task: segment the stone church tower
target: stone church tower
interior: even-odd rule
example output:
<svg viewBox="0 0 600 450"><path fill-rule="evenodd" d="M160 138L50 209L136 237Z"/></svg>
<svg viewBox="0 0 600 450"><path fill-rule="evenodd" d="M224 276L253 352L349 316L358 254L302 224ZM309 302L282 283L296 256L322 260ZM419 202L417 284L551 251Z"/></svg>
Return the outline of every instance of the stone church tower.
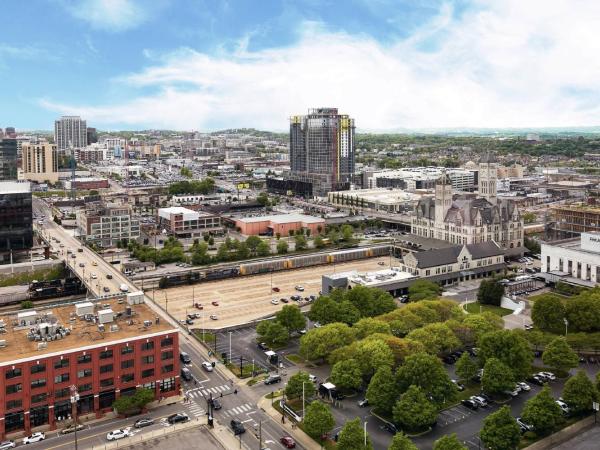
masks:
<svg viewBox="0 0 600 450"><path fill-rule="evenodd" d="M497 196L497 162L493 154L488 152L482 156L479 162L478 186L479 196L487 199L491 204L496 204Z"/></svg>

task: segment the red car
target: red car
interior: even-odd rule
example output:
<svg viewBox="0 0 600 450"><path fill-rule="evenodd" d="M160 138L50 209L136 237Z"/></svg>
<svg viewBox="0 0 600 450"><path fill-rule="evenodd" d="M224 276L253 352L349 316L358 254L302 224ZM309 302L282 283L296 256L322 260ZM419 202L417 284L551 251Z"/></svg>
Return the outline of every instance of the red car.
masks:
<svg viewBox="0 0 600 450"><path fill-rule="evenodd" d="M296 443L295 442L292 438L288 436L283 436L285 437L281 437L280 442L287 448L294 448L296 447Z"/></svg>
<svg viewBox="0 0 600 450"><path fill-rule="evenodd" d="M195 307L200 310L204 309L203 308L203 306L199 303L195 303Z"/></svg>
<svg viewBox="0 0 600 450"><path fill-rule="evenodd" d="M214 306L219 306L219 302L217 301L213 301L212 304Z"/></svg>
<svg viewBox="0 0 600 450"><path fill-rule="evenodd" d="M274 287L271 289L275 292L280 292L280 288L276 287Z"/></svg>

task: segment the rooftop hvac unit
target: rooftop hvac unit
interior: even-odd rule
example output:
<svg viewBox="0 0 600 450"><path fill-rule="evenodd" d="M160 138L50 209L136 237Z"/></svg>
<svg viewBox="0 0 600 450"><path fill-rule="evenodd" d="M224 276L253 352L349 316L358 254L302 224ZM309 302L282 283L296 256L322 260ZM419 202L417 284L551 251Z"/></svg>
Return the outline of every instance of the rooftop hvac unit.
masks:
<svg viewBox="0 0 600 450"><path fill-rule="evenodd" d="M146 327L150 327L152 325L152 321L148 320L144 320L144 326Z"/></svg>
<svg viewBox="0 0 600 450"><path fill-rule="evenodd" d="M98 311L98 320L100 324L104 324L112 322L114 318L114 314L112 310L113 309L106 309Z"/></svg>
<svg viewBox="0 0 600 450"><path fill-rule="evenodd" d="M7 346L6 341L7 340L0 340L0 348L3 348Z"/></svg>
<svg viewBox="0 0 600 450"><path fill-rule="evenodd" d="M112 324L110 327L110 331L112 332L116 332L119 331L119 328L117 324Z"/></svg>
<svg viewBox="0 0 600 450"><path fill-rule="evenodd" d="M80 317L86 315L90 315L94 313L94 304L90 302L81 302L83 303L78 303L75 305L76 311L76 315Z"/></svg>
<svg viewBox="0 0 600 450"><path fill-rule="evenodd" d="M43 350L47 348L47 342L39 342L37 346L37 349L38 351Z"/></svg>

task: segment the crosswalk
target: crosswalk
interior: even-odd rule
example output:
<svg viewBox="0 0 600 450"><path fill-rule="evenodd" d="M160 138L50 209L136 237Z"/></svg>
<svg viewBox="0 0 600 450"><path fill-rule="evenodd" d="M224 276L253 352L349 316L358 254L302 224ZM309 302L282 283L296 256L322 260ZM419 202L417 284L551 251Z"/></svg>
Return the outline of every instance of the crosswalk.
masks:
<svg viewBox="0 0 600 450"><path fill-rule="evenodd" d="M193 416L198 418L206 415L206 410L196 403L191 403L189 410Z"/></svg>
<svg viewBox="0 0 600 450"><path fill-rule="evenodd" d="M254 410L254 406L249 403L247 403L242 405L226 410L224 414L227 416L232 417L237 416L242 414L246 414L253 410Z"/></svg>
<svg viewBox="0 0 600 450"><path fill-rule="evenodd" d="M226 393L231 390L231 386L228 384L212 387L201 387L190 390L185 393L192 399L200 399L209 397L212 394L214 398L222 393Z"/></svg>

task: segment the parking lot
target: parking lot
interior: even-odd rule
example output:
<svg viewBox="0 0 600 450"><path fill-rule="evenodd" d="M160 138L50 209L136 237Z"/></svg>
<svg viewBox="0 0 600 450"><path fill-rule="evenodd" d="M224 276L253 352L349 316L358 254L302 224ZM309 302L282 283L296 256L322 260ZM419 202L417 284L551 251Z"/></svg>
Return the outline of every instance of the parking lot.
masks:
<svg viewBox="0 0 600 450"><path fill-rule="evenodd" d="M343 263L318 266L308 268L282 271L269 274L246 276L177 287L147 292L151 297L177 319L184 319L188 313L197 312L203 317L195 321L194 328L218 329L231 326L245 324L277 312L285 304L281 302L276 305L271 304L272 299L288 298L292 295L300 294L304 297L318 294L322 284L322 275L337 272L344 272L354 270L361 272L381 270L390 264L390 258L386 256ZM200 311L194 307L194 303L201 303L204 309ZM401 263L392 257L392 263L395 267ZM299 285L305 289L300 293L294 288ZM218 301L218 306L211 305L212 301ZM278 288L280 292L273 292L272 287ZM210 315L215 315L217 319L212 321Z"/></svg>

